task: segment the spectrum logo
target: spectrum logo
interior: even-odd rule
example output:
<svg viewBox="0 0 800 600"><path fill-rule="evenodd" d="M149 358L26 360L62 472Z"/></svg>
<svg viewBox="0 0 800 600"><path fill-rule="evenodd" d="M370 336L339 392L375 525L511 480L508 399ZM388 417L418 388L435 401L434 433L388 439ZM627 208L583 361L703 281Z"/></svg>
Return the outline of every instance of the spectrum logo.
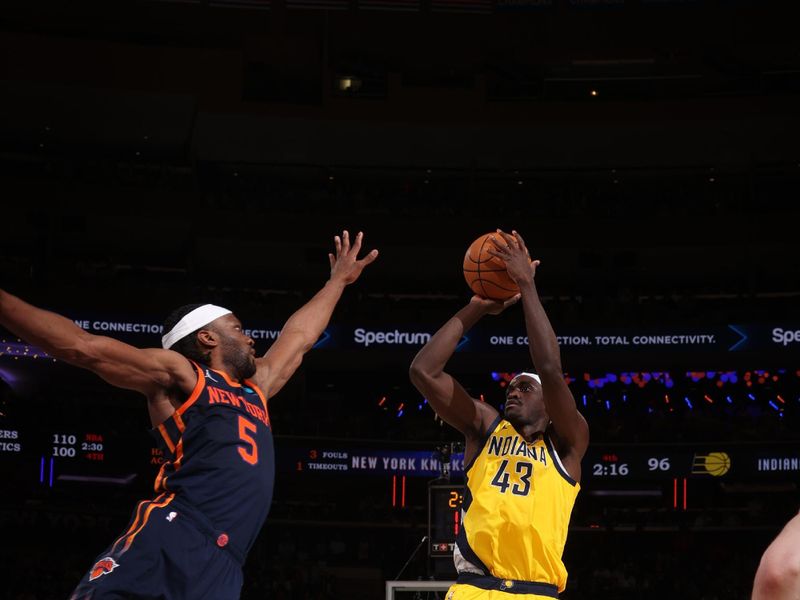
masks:
<svg viewBox="0 0 800 600"><path fill-rule="evenodd" d="M354 341L358 344L367 347L374 344L397 345L413 345L418 346L423 345L430 340L432 334L425 332L409 332L396 330L390 331L381 331L367 330L363 328L357 328L354 332Z"/></svg>
<svg viewBox="0 0 800 600"><path fill-rule="evenodd" d="M791 343L796 343L800 342L800 329L796 330L785 330L782 328L774 328L772 331L772 341L786 346Z"/></svg>

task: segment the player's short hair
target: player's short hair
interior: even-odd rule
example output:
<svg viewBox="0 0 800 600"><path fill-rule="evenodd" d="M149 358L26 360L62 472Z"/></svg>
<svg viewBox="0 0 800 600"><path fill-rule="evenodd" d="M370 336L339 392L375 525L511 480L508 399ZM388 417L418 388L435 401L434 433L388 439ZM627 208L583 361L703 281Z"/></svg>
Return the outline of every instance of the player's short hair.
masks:
<svg viewBox="0 0 800 600"><path fill-rule="evenodd" d="M202 349L197 342L197 332L201 329L197 329L179 340L172 345L170 349L179 353L189 359L204 364L210 363L210 351ZM197 303L184 305L173 310L166 318L163 323L163 331L167 332L172 330L182 318L199 307L204 306L205 303Z"/></svg>

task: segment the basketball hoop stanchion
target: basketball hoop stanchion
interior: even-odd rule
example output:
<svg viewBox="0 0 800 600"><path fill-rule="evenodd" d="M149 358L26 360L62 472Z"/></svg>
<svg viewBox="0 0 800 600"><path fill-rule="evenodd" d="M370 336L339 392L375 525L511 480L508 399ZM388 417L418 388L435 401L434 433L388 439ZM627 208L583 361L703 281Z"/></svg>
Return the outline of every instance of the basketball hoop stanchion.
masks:
<svg viewBox="0 0 800 600"><path fill-rule="evenodd" d="M398 581L400 576L401 576L411 561L415 556L424 543L429 539L429 535L425 535L421 540L409 557L408 559L396 576L393 581Z"/></svg>
<svg viewBox="0 0 800 600"><path fill-rule="evenodd" d="M414 580L399 580L399 578L424 544L431 538L425 534L406 562L398 573L394 580L390 581L386 581L386 600L395 600L395 596L396 592L417 592L416 598L420 598L419 593L423 592L440 591L446 592L454 582L450 581Z"/></svg>
<svg viewBox="0 0 800 600"><path fill-rule="evenodd" d="M454 583L454 567L452 573L440 568L441 564L431 570L431 559L440 564L443 559L452 563L453 546L460 522L460 512L463 495L463 484L450 484L452 454L463 450L459 443L446 443L435 448L433 455L439 465L439 477L428 482L428 532L421 540L393 581L386 581L386 600L395 600L397 592L415 592L415 598L423 598L422 593L429 592L446 592ZM428 560L427 579L411 580L399 580L422 546L427 543ZM437 574L446 576L444 580L433 580ZM436 598L444 597L436 594Z"/></svg>
<svg viewBox="0 0 800 600"><path fill-rule="evenodd" d="M395 592L445 592L456 582L452 581L386 581L386 600L396 600Z"/></svg>

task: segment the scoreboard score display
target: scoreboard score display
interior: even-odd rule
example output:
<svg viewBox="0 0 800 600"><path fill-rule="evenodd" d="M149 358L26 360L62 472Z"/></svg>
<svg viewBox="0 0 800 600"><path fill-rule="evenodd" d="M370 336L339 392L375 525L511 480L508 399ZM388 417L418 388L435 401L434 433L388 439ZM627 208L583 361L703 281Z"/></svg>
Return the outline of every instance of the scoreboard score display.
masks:
<svg viewBox="0 0 800 600"><path fill-rule="evenodd" d="M690 444L606 445L590 447L582 463L584 481L601 480L661 481L672 478L705 478L753 481L795 479L800 472L800 449L796 443L788 443Z"/></svg>
<svg viewBox="0 0 800 600"><path fill-rule="evenodd" d="M5 479L22 485L51 487L66 482L113 484L127 485L141 475L148 480L153 474L148 468L148 464L156 469L164 461L156 447L151 449L151 439L140 431L134 431L122 436L112 431L66 427L60 429L41 427L15 427L5 424L0 429L0 465Z"/></svg>
<svg viewBox="0 0 800 600"><path fill-rule="evenodd" d="M73 421L49 424L33 418L24 423L0 422L0 469L5 480L35 486L43 484L52 487L64 481L125 484L128 480L151 481L164 459L146 425L122 423L107 427L77 424ZM800 447L796 443L764 442L742 443L716 443L632 444L598 444L590 446L582 463L582 486L605 485L617 482L672 484L676 479L704 480L726 482L796 482L800 471ZM367 447L346 440L292 439L275 436L276 471L293 476L347 478L383 478L397 488L401 507L406 505L407 478L427 479L432 482L441 474L441 466L434 450L419 444L371 444ZM448 540L460 530L460 486L448 489L444 479L439 479L429 490L428 507L450 511L435 514L431 521L431 545L437 531L450 531ZM454 453L449 462L454 482L463 478L463 453ZM407 498L410 503L425 502L423 498ZM431 546L432 555L441 550Z"/></svg>

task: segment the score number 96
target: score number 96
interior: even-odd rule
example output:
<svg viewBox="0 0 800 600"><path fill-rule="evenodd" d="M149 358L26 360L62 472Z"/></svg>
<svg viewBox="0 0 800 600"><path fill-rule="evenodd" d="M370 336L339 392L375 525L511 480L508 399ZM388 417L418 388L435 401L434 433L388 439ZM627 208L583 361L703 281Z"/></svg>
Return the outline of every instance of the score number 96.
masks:
<svg viewBox="0 0 800 600"><path fill-rule="evenodd" d="M669 458L662 458L650 457L647 462L649 471L668 471L670 468L670 462Z"/></svg>

